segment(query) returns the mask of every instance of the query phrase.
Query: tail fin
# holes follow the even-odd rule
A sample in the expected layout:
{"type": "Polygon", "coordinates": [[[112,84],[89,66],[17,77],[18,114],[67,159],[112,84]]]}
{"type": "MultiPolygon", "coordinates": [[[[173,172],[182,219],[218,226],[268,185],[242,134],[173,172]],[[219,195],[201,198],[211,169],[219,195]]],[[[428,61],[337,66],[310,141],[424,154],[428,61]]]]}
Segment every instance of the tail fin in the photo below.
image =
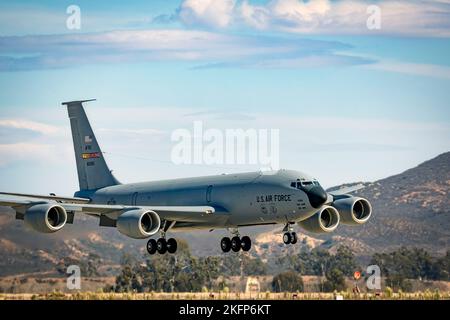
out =
{"type": "Polygon", "coordinates": [[[91,190],[119,184],[117,180],[112,174],[107,165],[82,105],[83,102],[93,101],[96,99],[88,100],[64,102],[61,104],[67,106],[71,127],[74,147],[77,167],[80,190],[91,190]]]}

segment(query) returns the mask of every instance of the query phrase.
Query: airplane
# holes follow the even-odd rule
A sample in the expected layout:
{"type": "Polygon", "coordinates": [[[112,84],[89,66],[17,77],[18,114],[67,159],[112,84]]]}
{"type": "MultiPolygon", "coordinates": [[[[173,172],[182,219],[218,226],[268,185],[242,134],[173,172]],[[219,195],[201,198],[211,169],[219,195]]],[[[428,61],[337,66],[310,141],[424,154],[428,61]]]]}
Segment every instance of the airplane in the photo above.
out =
{"type": "Polygon", "coordinates": [[[282,240],[287,246],[295,244],[298,238],[293,228],[295,224],[308,231],[316,233],[328,233],[334,231],[340,223],[348,225],[360,225],[366,223],[372,215],[372,206],[367,199],[350,195],[361,186],[352,187],[327,193],[316,179],[299,171],[283,170],[241,173],[124,184],[120,183],[109,169],[82,104],[96,99],[64,102],[61,104],[67,107],[71,128],[80,190],[75,192],[73,197],[0,192],[0,206],[8,206],[15,210],[16,219],[24,220],[25,225],[39,233],[53,233],[59,231],[67,224],[73,224],[75,215],[81,213],[97,217],[101,227],[116,227],[120,233],[135,239],[149,239],[146,248],[149,254],[174,254],[177,250],[176,238],[167,238],[167,232],[227,229],[231,236],[221,239],[220,246],[223,252],[249,251],[252,244],[249,236],[241,236],[239,229],[243,227],[284,224],[282,240]],[[158,240],[153,237],[159,233],[158,240]]]}

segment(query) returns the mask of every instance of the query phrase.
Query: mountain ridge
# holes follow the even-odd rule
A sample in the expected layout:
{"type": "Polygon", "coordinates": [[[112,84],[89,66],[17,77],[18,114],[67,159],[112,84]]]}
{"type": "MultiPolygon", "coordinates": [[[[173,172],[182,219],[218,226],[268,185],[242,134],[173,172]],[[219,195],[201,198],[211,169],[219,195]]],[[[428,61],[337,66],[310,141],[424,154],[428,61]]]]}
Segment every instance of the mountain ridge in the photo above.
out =
{"type": "MultiPolygon", "coordinates": [[[[364,182],[365,188],[354,193],[354,195],[367,198],[372,204],[374,210],[372,218],[365,225],[353,227],[341,225],[333,234],[315,235],[298,228],[299,242],[296,246],[284,246],[281,241],[281,227],[254,227],[243,230],[254,239],[254,247],[249,254],[257,255],[266,260],[279,255],[292,254],[306,248],[321,248],[332,251],[342,244],[349,246],[357,255],[362,257],[371,255],[376,252],[393,250],[400,246],[421,247],[436,255],[443,254],[450,246],[450,200],[448,195],[450,190],[450,152],[446,152],[415,167],[398,174],[373,182],[364,182]]],[[[124,253],[141,256],[145,256],[145,241],[130,239],[122,235],[113,228],[99,228],[97,219],[87,216],[77,216],[74,225],[67,225],[63,231],[48,235],[39,234],[26,229],[22,221],[15,221],[12,209],[0,208],[0,253],[3,258],[0,262],[0,276],[11,275],[20,270],[20,273],[56,270],[55,266],[67,258],[84,261],[94,258],[104,266],[107,274],[113,274],[124,253]]],[[[189,242],[192,252],[199,256],[220,255],[219,240],[227,231],[201,232],[195,233],[183,233],[176,236],[189,242]]],[[[335,187],[354,185],[354,182],[335,187]]]]}

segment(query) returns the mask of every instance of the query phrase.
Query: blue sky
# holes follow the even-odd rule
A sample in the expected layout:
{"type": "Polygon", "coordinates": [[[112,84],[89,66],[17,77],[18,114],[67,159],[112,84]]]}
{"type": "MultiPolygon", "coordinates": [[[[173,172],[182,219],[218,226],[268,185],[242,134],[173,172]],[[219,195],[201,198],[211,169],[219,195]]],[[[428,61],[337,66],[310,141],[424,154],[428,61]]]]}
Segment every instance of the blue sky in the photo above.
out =
{"type": "Polygon", "coordinates": [[[210,128],[280,128],[281,166],[307,172],[317,177],[326,186],[358,180],[372,181],[400,172],[450,149],[450,3],[446,1],[301,1],[297,0],[247,1],[186,0],[176,1],[31,1],[0,2],[0,190],[8,191],[70,194],[78,188],[67,114],[59,102],[75,99],[98,98],[86,108],[109,163],[119,179],[125,182],[255,170],[255,166],[176,166],[170,162],[170,133],[177,128],[192,128],[193,121],[201,120],[210,128]],[[67,7],[73,4],[79,6],[81,13],[81,30],[70,30],[66,27],[67,7]],[[366,26],[367,8],[374,4],[380,8],[381,29],[369,30],[366,26]]]}

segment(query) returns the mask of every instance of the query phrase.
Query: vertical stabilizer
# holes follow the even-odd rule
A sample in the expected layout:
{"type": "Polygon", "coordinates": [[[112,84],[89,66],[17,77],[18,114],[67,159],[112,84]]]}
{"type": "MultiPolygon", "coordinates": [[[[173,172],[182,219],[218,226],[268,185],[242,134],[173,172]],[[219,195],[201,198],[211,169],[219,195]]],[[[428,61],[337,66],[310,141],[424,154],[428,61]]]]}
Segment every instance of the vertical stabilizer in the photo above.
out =
{"type": "Polygon", "coordinates": [[[112,174],[107,165],[98,143],[82,105],[83,102],[93,101],[96,99],[88,100],[64,102],[61,104],[67,106],[71,127],[74,147],[76,160],[80,190],[92,190],[119,184],[119,183],[112,174]]]}

